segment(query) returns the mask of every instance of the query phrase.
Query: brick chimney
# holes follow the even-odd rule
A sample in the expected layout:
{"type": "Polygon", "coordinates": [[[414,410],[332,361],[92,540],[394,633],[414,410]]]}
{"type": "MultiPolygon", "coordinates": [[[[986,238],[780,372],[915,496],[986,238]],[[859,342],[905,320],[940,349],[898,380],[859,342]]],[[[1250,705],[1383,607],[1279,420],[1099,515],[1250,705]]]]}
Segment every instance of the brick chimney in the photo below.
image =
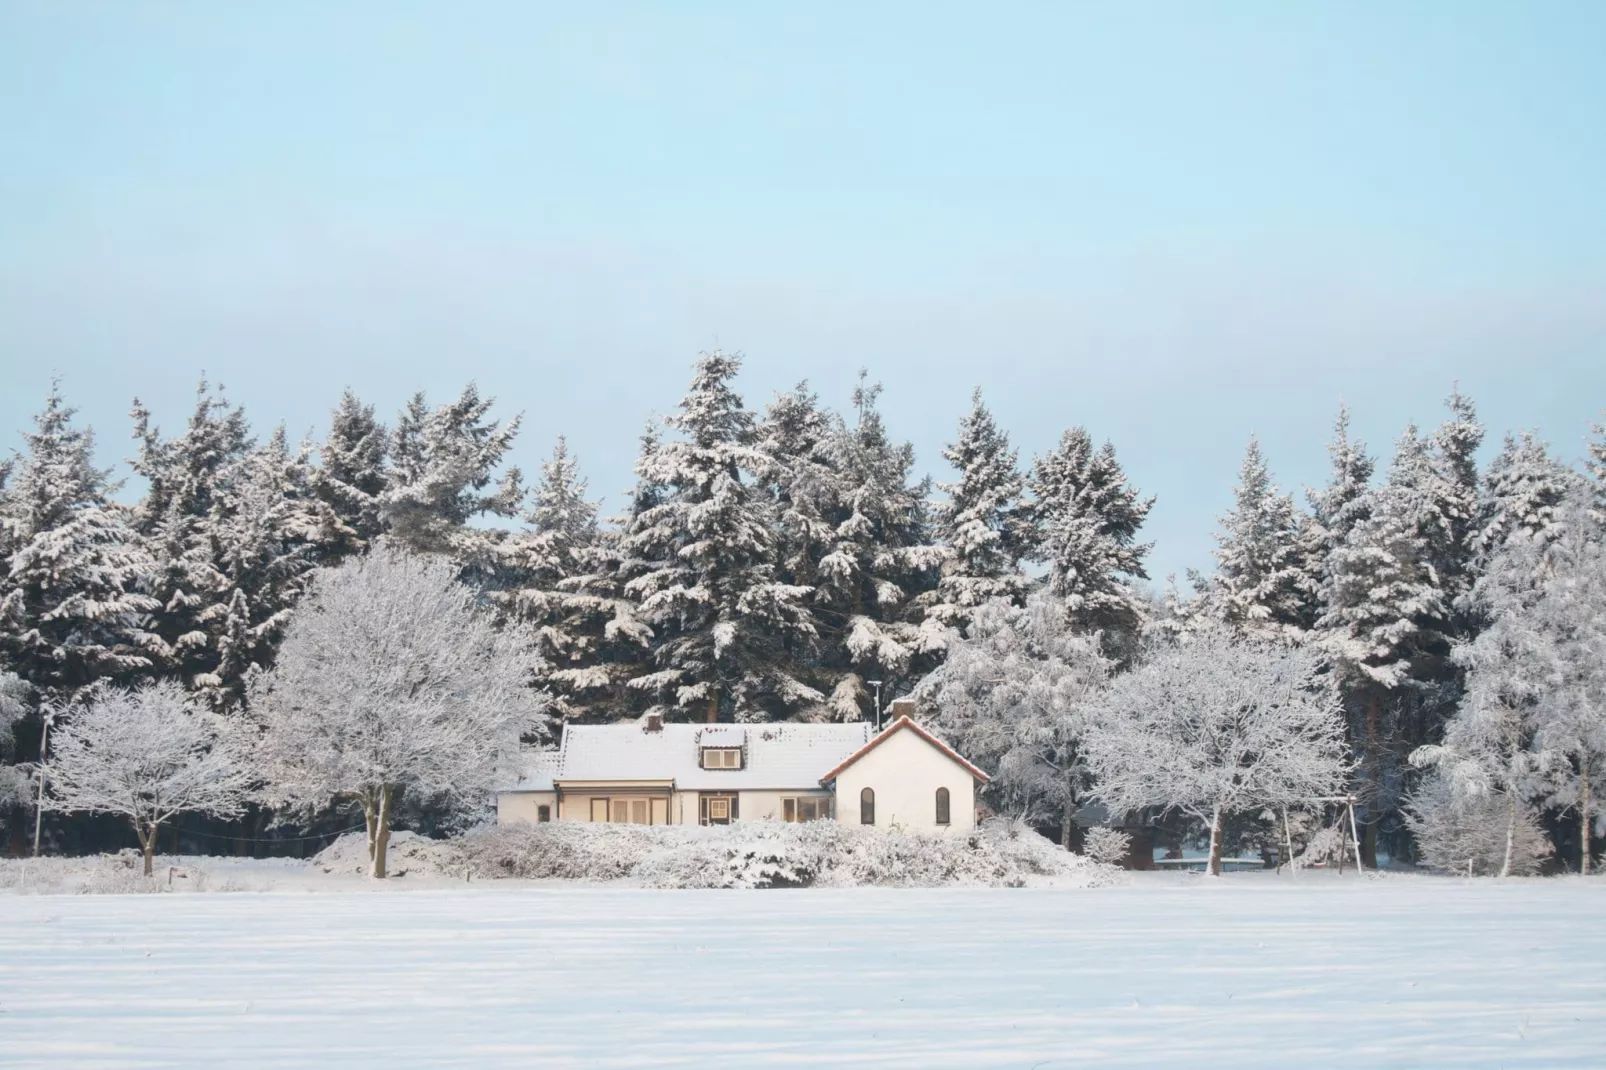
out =
{"type": "Polygon", "coordinates": [[[907,697],[903,697],[892,700],[890,710],[890,717],[892,721],[905,716],[914,719],[916,711],[916,704],[914,699],[907,697]]]}

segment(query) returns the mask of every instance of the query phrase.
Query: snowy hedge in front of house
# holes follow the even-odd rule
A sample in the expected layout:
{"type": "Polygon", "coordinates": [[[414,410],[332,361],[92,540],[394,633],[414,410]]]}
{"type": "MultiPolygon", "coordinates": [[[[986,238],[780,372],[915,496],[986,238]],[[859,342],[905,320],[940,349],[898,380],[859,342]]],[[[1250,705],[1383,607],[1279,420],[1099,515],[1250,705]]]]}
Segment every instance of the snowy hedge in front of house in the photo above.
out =
{"type": "Polygon", "coordinates": [[[1016,886],[1051,877],[1058,884],[1100,885],[1116,881],[1118,871],[1063,850],[1020,823],[993,821],[966,835],[931,836],[904,830],[849,826],[827,821],[791,824],[765,820],[710,827],[654,826],[569,822],[490,826],[454,841],[463,868],[481,878],[566,879],[588,881],[626,880],[653,888],[732,888],[892,886],[1016,886]]]}

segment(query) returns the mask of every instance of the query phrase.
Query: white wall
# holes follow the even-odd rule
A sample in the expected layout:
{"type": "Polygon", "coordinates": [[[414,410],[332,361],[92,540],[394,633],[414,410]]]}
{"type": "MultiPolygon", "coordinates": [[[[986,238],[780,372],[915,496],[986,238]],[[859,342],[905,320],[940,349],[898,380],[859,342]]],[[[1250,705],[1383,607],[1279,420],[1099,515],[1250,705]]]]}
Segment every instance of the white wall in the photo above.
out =
{"type": "Polygon", "coordinates": [[[537,807],[543,805],[551,807],[552,819],[557,820],[554,792],[504,792],[497,795],[497,820],[500,825],[521,822],[536,823],[538,819],[537,807]]]}
{"type": "Polygon", "coordinates": [[[875,791],[875,825],[885,828],[894,824],[926,833],[945,830],[966,834],[975,827],[975,781],[970,771],[908,728],[896,732],[841,773],[836,780],[836,820],[842,824],[859,824],[861,790],[867,786],[875,791]],[[950,825],[936,825],[936,789],[947,786],[950,794],[950,825]]]}

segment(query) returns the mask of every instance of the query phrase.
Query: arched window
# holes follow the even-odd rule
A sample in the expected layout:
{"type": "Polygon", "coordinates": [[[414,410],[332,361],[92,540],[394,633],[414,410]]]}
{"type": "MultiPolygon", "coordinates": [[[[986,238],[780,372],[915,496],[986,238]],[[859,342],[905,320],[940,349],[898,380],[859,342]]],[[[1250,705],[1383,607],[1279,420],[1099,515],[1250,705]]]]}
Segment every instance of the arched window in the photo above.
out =
{"type": "Polygon", "coordinates": [[[941,825],[950,825],[950,791],[945,787],[939,787],[935,792],[936,824],[941,825]]]}
{"type": "Polygon", "coordinates": [[[875,825],[875,795],[873,789],[866,787],[861,792],[860,801],[861,825],[875,825]]]}

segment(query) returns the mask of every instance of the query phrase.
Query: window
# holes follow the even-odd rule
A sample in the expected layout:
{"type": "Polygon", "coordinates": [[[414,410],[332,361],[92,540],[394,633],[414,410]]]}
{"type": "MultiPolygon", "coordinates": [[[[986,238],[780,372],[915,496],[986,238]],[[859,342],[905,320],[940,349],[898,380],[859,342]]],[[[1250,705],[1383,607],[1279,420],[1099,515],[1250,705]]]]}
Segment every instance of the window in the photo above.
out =
{"type": "Polygon", "coordinates": [[[631,823],[638,824],[667,823],[667,801],[640,797],[611,799],[601,798],[591,798],[591,821],[596,822],[631,823]]]}
{"type": "Polygon", "coordinates": [[[782,799],[782,816],[784,821],[791,823],[830,819],[831,815],[831,799],[825,796],[805,796],[782,799]]]}
{"type": "Polygon", "coordinates": [[[699,823],[704,825],[719,824],[728,824],[739,818],[737,797],[733,795],[699,795],[699,823]]]}
{"type": "Polygon", "coordinates": [[[936,824],[941,825],[950,825],[950,791],[945,787],[939,787],[935,792],[936,824]]]}
{"type": "Polygon", "coordinates": [[[740,748],[702,748],[703,765],[704,769],[740,769],[742,765],[742,752],[740,748]]]}
{"type": "Polygon", "coordinates": [[[875,825],[875,794],[872,788],[866,787],[860,793],[860,820],[862,825],[875,825]]]}
{"type": "Polygon", "coordinates": [[[551,809],[549,805],[541,805],[537,807],[537,819],[538,823],[546,823],[551,821],[551,809]]]}

